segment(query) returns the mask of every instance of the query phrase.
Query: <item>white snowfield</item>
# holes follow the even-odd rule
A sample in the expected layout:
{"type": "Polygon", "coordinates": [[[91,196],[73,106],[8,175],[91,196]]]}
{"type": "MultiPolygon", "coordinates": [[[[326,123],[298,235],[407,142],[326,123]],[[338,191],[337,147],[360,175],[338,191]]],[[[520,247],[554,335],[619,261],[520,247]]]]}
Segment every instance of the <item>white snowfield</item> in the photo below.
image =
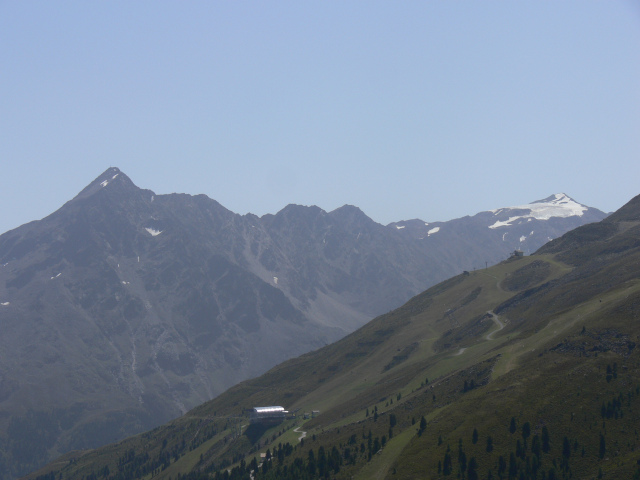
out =
{"type": "Polygon", "coordinates": [[[400,230],[405,228],[404,224],[403,226],[400,226],[396,225],[396,229],[400,230]]]}
{"type": "Polygon", "coordinates": [[[496,215],[505,210],[512,210],[516,209],[525,210],[529,210],[528,214],[516,216],[511,216],[507,221],[497,221],[487,228],[495,229],[504,226],[509,226],[515,221],[519,219],[526,219],[530,222],[532,219],[541,220],[548,220],[553,217],[564,218],[572,216],[582,216],[588,208],[574,201],[562,192],[554,195],[553,199],[549,201],[542,201],[520,206],[509,207],[508,209],[500,209],[490,211],[496,215]]]}
{"type": "Polygon", "coordinates": [[[152,228],[145,228],[146,231],[150,234],[155,237],[156,236],[162,233],[162,231],[159,231],[152,228]]]}
{"type": "Polygon", "coordinates": [[[436,233],[440,231],[440,227],[436,227],[431,229],[427,232],[428,236],[432,236],[431,235],[436,233]]]}
{"type": "Polygon", "coordinates": [[[1,303],[0,304],[0,305],[5,306],[11,305],[10,304],[10,302],[3,302],[1,303]]]}

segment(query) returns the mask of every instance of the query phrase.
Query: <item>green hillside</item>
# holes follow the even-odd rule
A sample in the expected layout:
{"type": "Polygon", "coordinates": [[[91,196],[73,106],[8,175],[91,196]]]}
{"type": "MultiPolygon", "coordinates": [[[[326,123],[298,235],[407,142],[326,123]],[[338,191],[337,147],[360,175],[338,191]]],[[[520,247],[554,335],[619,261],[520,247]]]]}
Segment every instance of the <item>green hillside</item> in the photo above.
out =
{"type": "Polygon", "coordinates": [[[640,201],[638,197],[604,221],[579,228],[545,246],[534,256],[513,258],[491,268],[460,274],[413,298],[402,307],[377,318],[339,342],[281,364],[260,377],[238,385],[166,426],[94,451],[69,454],[35,473],[30,478],[65,479],[201,478],[260,479],[348,478],[363,479],[451,478],[482,479],[640,478],[640,353],[636,345],[640,337],[640,201]],[[249,426],[248,409],[266,405],[282,405],[297,416],[266,431],[249,426]],[[304,412],[321,411],[315,418],[305,418],[304,412]]]}

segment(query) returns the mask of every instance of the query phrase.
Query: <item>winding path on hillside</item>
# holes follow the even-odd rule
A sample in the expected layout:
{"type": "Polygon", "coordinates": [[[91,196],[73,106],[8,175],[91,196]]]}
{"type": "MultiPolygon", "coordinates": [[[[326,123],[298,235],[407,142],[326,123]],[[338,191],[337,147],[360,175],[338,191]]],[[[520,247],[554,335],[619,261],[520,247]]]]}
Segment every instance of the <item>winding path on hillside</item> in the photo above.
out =
{"type": "MultiPolygon", "coordinates": [[[[494,335],[505,327],[505,325],[493,311],[487,311],[487,314],[491,315],[494,322],[498,327],[484,336],[484,339],[488,341],[494,340],[494,335]]],[[[467,347],[461,347],[453,356],[458,356],[463,354],[467,349],[467,347]]]]}
{"type": "Polygon", "coordinates": [[[293,430],[295,433],[299,433],[301,434],[299,438],[297,439],[300,441],[304,438],[306,437],[307,433],[306,431],[301,431],[300,428],[302,427],[298,427],[293,430]]]}
{"type": "Polygon", "coordinates": [[[498,326],[498,328],[488,333],[485,337],[486,340],[493,340],[494,335],[498,332],[503,329],[505,325],[493,311],[488,311],[487,313],[491,315],[493,320],[498,326]]]}

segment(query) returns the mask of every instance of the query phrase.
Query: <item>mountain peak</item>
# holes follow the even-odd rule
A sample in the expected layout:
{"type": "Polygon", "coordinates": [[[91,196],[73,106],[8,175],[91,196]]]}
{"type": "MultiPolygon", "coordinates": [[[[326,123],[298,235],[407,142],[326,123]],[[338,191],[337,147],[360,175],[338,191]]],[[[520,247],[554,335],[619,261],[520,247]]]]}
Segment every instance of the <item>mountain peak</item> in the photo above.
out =
{"type": "Polygon", "coordinates": [[[343,217],[350,216],[366,217],[366,215],[359,207],[347,204],[346,204],[328,213],[333,216],[343,217]]]}
{"type": "Polygon", "coordinates": [[[575,216],[582,217],[589,207],[582,205],[563,193],[557,193],[544,199],[535,201],[529,204],[498,209],[489,211],[496,216],[509,217],[507,221],[498,221],[488,228],[495,228],[510,224],[514,221],[522,218],[538,220],[548,220],[554,217],[565,218],[575,216]],[[528,212],[528,213],[514,215],[513,213],[528,212]]]}
{"type": "Polygon", "coordinates": [[[114,180],[121,175],[126,177],[119,168],[115,167],[110,167],[97,177],[94,181],[90,183],[88,187],[95,185],[99,185],[102,187],[106,187],[110,182],[114,180]]]}
{"type": "Polygon", "coordinates": [[[375,225],[377,223],[369,217],[358,207],[346,204],[328,213],[330,217],[343,224],[349,224],[353,226],[375,225]]]}
{"type": "Polygon", "coordinates": [[[304,205],[294,204],[289,204],[275,214],[278,216],[287,216],[285,217],[294,216],[316,216],[325,212],[319,207],[315,205],[308,206],[304,205]]]}
{"type": "Polygon", "coordinates": [[[364,214],[360,208],[356,206],[348,204],[346,204],[342,206],[337,208],[330,213],[337,212],[359,212],[363,214],[364,214]]]}
{"type": "Polygon", "coordinates": [[[567,195],[563,193],[557,193],[544,199],[535,201],[530,204],[519,207],[512,208],[527,208],[531,210],[531,216],[536,219],[542,220],[546,220],[552,217],[559,217],[582,216],[588,207],[577,202],[567,195]]]}
{"type": "Polygon", "coordinates": [[[549,196],[544,199],[531,202],[532,204],[543,203],[552,203],[557,204],[568,203],[572,202],[577,203],[573,199],[566,194],[561,192],[562,193],[557,193],[549,196]]]}
{"type": "Polygon", "coordinates": [[[73,200],[77,200],[87,198],[104,189],[118,185],[121,187],[131,187],[137,190],[137,188],[129,178],[118,167],[110,167],[101,174],[79,193],[73,200]]]}

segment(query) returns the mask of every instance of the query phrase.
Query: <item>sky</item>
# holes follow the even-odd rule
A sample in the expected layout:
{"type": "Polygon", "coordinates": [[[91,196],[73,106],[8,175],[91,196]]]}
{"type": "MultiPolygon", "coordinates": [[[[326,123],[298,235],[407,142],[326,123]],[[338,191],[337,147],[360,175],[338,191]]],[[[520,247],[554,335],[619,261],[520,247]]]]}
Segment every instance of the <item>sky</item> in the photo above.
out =
{"type": "Polygon", "coordinates": [[[579,202],[609,212],[617,209],[640,192],[640,3],[636,0],[526,1],[233,1],[108,1],[0,1],[0,233],[54,212],[111,165],[120,168],[137,186],[161,193],[205,194],[236,213],[274,214],[288,204],[317,205],[328,212],[345,204],[355,205],[380,224],[420,217],[426,221],[443,221],[497,208],[524,204],[562,191],[579,202]]]}

